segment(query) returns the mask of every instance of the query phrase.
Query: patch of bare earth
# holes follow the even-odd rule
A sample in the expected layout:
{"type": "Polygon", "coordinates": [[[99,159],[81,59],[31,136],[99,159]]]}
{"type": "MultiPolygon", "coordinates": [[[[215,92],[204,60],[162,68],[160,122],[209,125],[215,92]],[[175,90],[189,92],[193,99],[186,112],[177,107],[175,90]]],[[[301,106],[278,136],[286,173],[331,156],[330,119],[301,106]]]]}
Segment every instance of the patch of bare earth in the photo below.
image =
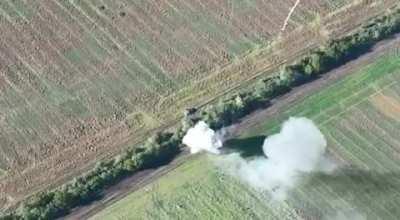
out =
{"type": "Polygon", "coordinates": [[[387,117],[397,120],[400,120],[400,102],[396,99],[392,97],[385,95],[381,93],[378,93],[378,94],[371,97],[371,102],[374,106],[376,108],[387,117]]]}

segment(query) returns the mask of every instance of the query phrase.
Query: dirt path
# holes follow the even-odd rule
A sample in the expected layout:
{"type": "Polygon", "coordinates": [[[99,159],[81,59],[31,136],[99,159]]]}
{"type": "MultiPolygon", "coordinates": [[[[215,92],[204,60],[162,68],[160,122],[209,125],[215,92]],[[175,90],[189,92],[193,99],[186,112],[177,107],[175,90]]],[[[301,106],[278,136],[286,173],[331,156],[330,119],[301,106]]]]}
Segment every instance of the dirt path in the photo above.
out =
{"type": "MultiPolygon", "coordinates": [[[[270,117],[280,112],[280,110],[292,104],[297,100],[306,96],[342,78],[348,74],[353,73],[353,70],[370,63],[382,55],[391,51],[395,52],[400,50],[400,34],[396,34],[393,38],[380,42],[373,47],[371,51],[348,63],[323,75],[322,77],[314,81],[295,88],[291,92],[272,101],[272,105],[268,108],[257,111],[246,117],[237,124],[232,132],[233,136],[238,135],[243,131],[262,122],[265,117],[270,117]]],[[[105,191],[103,199],[94,202],[88,205],[74,209],[71,214],[61,219],[87,219],[89,218],[113,203],[123,198],[127,195],[137,190],[183,164],[183,162],[194,157],[190,155],[185,151],[172,162],[165,166],[155,169],[144,170],[130,177],[111,187],[105,191]]]]}
{"type": "Polygon", "coordinates": [[[187,160],[196,157],[195,155],[189,155],[188,151],[184,151],[179,155],[169,164],[156,169],[149,169],[141,171],[123,180],[117,184],[109,188],[105,191],[102,199],[91,203],[89,205],[78,207],[72,210],[71,214],[60,219],[87,219],[108,206],[117,201],[123,198],[132,192],[135,191],[156,180],[160,177],[183,164],[187,160]]]}

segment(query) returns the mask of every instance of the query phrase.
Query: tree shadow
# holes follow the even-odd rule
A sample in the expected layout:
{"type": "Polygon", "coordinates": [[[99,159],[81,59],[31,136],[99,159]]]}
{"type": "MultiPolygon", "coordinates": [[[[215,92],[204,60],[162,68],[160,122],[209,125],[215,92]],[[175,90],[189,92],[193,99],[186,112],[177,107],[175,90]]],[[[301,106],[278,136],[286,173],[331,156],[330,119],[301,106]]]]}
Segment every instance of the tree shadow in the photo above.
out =
{"type": "Polygon", "coordinates": [[[245,158],[248,157],[259,156],[264,155],[262,147],[266,136],[262,135],[261,136],[257,136],[246,138],[235,139],[231,139],[225,142],[224,147],[224,152],[227,153],[236,152],[240,153],[241,156],[245,158]]]}

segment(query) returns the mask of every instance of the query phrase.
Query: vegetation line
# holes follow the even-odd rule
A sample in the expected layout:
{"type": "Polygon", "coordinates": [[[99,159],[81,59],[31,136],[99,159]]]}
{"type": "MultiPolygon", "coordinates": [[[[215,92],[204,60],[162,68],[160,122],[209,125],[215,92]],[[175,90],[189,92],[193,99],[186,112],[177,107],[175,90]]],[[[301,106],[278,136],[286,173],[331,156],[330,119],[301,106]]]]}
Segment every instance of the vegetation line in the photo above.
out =
{"type": "Polygon", "coordinates": [[[96,167],[85,174],[55,189],[34,195],[24,203],[16,210],[3,215],[0,219],[53,219],[66,215],[75,207],[87,204],[102,197],[104,190],[126,177],[144,169],[155,168],[168,163],[182,151],[181,140],[186,131],[198,121],[204,119],[212,128],[216,129],[236,123],[241,118],[260,108],[264,107],[269,104],[272,99],[289,91],[294,87],[306,83],[331,70],[369,51],[375,43],[400,32],[400,9],[396,9],[367,23],[354,34],[339,39],[331,40],[325,45],[313,50],[293,64],[284,67],[273,76],[259,80],[250,90],[234,94],[228,98],[220,101],[216,104],[206,106],[200,110],[194,109],[187,111],[180,127],[174,132],[160,132],[156,134],[141,146],[129,149],[124,153],[113,159],[108,161],[99,162],[96,167]]]}

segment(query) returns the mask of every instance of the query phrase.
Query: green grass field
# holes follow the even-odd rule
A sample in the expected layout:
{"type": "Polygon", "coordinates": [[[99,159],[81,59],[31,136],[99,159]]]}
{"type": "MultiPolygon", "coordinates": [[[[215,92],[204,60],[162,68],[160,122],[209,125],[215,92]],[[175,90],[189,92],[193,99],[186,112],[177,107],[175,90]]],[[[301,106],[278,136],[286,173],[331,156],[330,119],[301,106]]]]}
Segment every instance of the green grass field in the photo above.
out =
{"type": "Polygon", "coordinates": [[[318,174],[308,175],[298,187],[290,192],[288,199],[282,202],[272,201],[267,193],[257,192],[218,170],[213,164],[216,156],[203,155],[187,162],[183,165],[155,182],[140,190],[133,193],[94,216],[94,219],[299,219],[303,218],[308,219],[355,219],[360,216],[369,219],[397,219],[400,214],[400,144],[400,65],[397,55],[384,55],[369,65],[322,90],[292,104],[273,118],[267,118],[237,139],[229,141],[229,147],[236,148],[241,147],[246,154],[259,153],[265,135],[271,134],[279,130],[280,124],[290,116],[304,116],[314,120],[327,138],[329,153],[341,167],[334,175],[318,174]]]}

